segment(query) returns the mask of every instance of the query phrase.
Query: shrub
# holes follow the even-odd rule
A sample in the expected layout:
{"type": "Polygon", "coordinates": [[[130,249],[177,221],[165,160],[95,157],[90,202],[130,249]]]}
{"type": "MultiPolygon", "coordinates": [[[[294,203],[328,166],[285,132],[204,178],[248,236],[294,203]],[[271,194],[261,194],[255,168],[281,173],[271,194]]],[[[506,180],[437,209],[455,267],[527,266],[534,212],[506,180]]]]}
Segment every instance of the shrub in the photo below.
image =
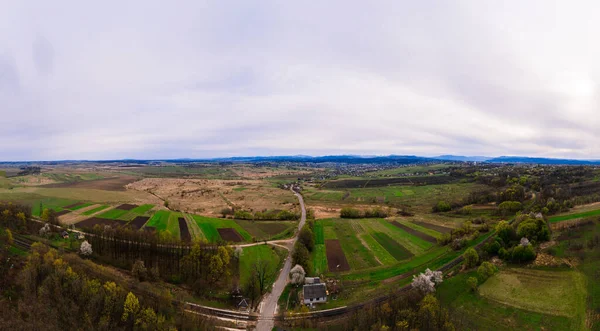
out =
{"type": "Polygon", "coordinates": [[[546,222],[542,219],[527,218],[518,224],[517,231],[517,235],[520,237],[525,237],[532,241],[539,242],[546,241],[550,239],[550,233],[546,222]]]}
{"type": "Polygon", "coordinates": [[[502,216],[506,216],[513,215],[524,208],[521,202],[517,201],[503,201],[498,207],[498,211],[502,216]]]}
{"type": "Polygon", "coordinates": [[[452,237],[450,234],[446,233],[447,234],[442,234],[437,240],[439,245],[444,246],[448,244],[452,241],[452,237]]]}
{"type": "Polygon", "coordinates": [[[517,246],[511,249],[512,250],[511,255],[511,260],[514,262],[526,262],[534,260],[536,257],[536,253],[532,246],[528,245],[529,246],[517,246]]]}
{"type": "Polygon", "coordinates": [[[463,255],[465,262],[466,267],[469,268],[475,267],[479,261],[479,256],[476,250],[472,248],[468,248],[463,255]]]}
{"type": "Polygon", "coordinates": [[[478,281],[476,277],[469,277],[467,280],[467,284],[470,290],[474,292],[477,290],[478,285],[478,281]]]}
{"type": "Polygon", "coordinates": [[[485,245],[484,244],[483,250],[489,254],[490,255],[497,255],[499,251],[502,247],[500,243],[496,240],[492,241],[494,242],[490,242],[485,245]]]}
{"type": "Polygon", "coordinates": [[[311,252],[314,248],[314,237],[313,233],[308,225],[305,225],[301,230],[299,236],[299,242],[303,244],[307,249],[307,250],[311,252]]]}
{"type": "Polygon", "coordinates": [[[444,201],[440,201],[433,207],[433,211],[434,213],[441,212],[446,212],[451,211],[452,207],[451,206],[448,202],[444,201]]]}
{"type": "Polygon", "coordinates": [[[136,260],[132,268],[132,275],[140,281],[145,281],[148,275],[148,271],[143,261],[141,260],[136,260]]]}
{"type": "Polygon", "coordinates": [[[357,209],[349,207],[345,207],[341,209],[340,217],[343,218],[349,218],[351,219],[356,218],[360,218],[362,217],[362,213],[357,209]]]}
{"type": "Polygon", "coordinates": [[[491,263],[486,261],[481,264],[477,271],[479,277],[482,281],[482,282],[486,280],[490,277],[494,275],[497,270],[496,266],[495,266],[491,263]]]}
{"type": "Polygon", "coordinates": [[[512,228],[508,222],[505,221],[501,221],[497,224],[496,229],[498,236],[502,239],[504,243],[509,243],[515,237],[515,233],[513,228],[512,228]]]}
{"type": "Polygon", "coordinates": [[[370,210],[365,211],[364,217],[367,218],[384,218],[388,217],[388,213],[382,209],[377,207],[370,210]]]}

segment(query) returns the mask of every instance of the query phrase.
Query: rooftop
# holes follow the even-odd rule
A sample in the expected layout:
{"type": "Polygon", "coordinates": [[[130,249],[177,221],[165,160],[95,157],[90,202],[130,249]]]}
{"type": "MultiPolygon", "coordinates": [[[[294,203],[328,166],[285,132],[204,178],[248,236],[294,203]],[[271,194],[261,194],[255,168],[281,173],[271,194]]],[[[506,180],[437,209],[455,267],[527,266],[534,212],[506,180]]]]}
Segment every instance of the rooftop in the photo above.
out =
{"type": "Polygon", "coordinates": [[[304,295],[304,299],[312,299],[323,298],[327,296],[326,284],[321,283],[320,284],[316,284],[304,285],[303,289],[304,295]]]}

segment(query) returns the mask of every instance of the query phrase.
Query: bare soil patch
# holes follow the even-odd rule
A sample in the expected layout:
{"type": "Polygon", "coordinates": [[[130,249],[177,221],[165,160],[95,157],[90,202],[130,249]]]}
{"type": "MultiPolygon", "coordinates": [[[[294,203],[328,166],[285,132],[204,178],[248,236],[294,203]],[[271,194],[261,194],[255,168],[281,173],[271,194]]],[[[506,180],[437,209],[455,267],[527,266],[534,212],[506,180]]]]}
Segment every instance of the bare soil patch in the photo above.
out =
{"type": "Polygon", "coordinates": [[[139,206],[132,204],[123,204],[118,206],[114,209],[124,210],[128,211],[133,209],[139,206]]]}
{"type": "Polygon", "coordinates": [[[454,229],[446,227],[445,227],[424,222],[420,221],[412,221],[412,223],[416,224],[423,227],[439,232],[445,234],[449,233],[454,229]]]}
{"type": "Polygon", "coordinates": [[[185,219],[186,218],[180,217],[178,219],[180,231],[180,236],[182,241],[188,242],[191,241],[191,237],[187,223],[185,219]]]}
{"type": "Polygon", "coordinates": [[[144,226],[150,218],[151,217],[137,216],[129,223],[126,225],[134,229],[138,230],[144,226]]]}
{"type": "Polygon", "coordinates": [[[328,267],[330,272],[339,271],[349,271],[350,267],[348,262],[343,251],[340,243],[338,239],[333,240],[329,239],[325,241],[326,249],[326,254],[328,262],[328,267]]]}
{"type": "Polygon", "coordinates": [[[71,213],[71,211],[66,209],[63,210],[59,212],[56,212],[56,216],[60,217],[61,216],[65,215],[69,213],[71,213]]]}
{"type": "Polygon", "coordinates": [[[87,219],[76,224],[77,227],[82,228],[92,228],[96,225],[100,225],[103,226],[107,225],[112,227],[114,228],[125,225],[126,223],[125,221],[117,220],[105,219],[96,217],[92,217],[92,218],[87,219]]]}
{"type": "Polygon", "coordinates": [[[65,209],[70,209],[76,207],[80,205],[81,205],[85,204],[81,202],[79,202],[66,206],[62,207],[65,209]]]}
{"type": "MultiPolygon", "coordinates": [[[[241,242],[244,240],[241,236],[235,229],[231,228],[219,228],[217,230],[219,234],[224,241],[231,242],[241,242]]],[[[180,230],[181,228],[181,220],[180,222],[180,230]]],[[[189,233],[188,231],[188,235],[189,237],[189,233]]],[[[186,228],[187,230],[187,225],[186,228]]]]}
{"type": "Polygon", "coordinates": [[[431,236],[411,228],[404,225],[393,220],[392,224],[397,227],[403,230],[412,235],[422,239],[431,243],[435,244],[437,243],[437,239],[431,236]]]}
{"type": "Polygon", "coordinates": [[[79,188],[94,189],[110,191],[126,191],[125,186],[137,180],[137,177],[129,176],[121,176],[117,177],[103,179],[84,181],[65,183],[58,183],[43,185],[39,187],[56,188],[79,188]]]}

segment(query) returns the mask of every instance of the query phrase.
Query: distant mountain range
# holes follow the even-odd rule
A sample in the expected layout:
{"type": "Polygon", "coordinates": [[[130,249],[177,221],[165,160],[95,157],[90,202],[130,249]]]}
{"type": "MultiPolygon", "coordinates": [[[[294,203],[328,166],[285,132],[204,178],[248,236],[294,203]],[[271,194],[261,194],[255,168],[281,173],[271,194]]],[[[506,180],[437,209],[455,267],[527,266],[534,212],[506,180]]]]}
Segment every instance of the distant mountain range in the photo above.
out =
{"type": "Polygon", "coordinates": [[[567,165],[600,165],[600,160],[583,160],[509,156],[494,157],[476,156],[445,155],[433,157],[424,157],[412,155],[390,155],[386,156],[342,155],[319,156],[295,155],[293,156],[255,156],[243,157],[209,158],[198,159],[192,158],[143,160],[139,159],[107,160],[94,161],[82,160],[46,161],[2,162],[0,164],[25,165],[35,164],[46,165],[53,165],[71,163],[125,163],[133,165],[137,164],[142,165],[159,162],[170,163],[185,163],[208,162],[230,163],[253,162],[298,162],[321,163],[369,164],[392,163],[401,165],[404,164],[414,164],[444,161],[455,162],[472,162],[524,164],[567,165]]]}

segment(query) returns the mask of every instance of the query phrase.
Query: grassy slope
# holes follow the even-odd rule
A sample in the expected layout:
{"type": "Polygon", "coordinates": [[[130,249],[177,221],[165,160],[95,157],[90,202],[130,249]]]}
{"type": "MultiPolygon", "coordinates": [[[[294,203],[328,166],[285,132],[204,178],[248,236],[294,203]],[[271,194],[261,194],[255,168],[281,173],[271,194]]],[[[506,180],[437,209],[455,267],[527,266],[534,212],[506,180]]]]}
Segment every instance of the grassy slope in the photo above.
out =
{"type": "Polygon", "coordinates": [[[487,330],[539,330],[542,328],[548,330],[576,330],[575,324],[566,317],[555,316],[528,311],[513,307],[503,305],[492,301],[470,291],[466,284],[466,280],[470,277],[477,277],[476,272],[463,273],[444,281],[437,289],[436,295],[445,306],[452,307],[455,316],[460,318],[467,325],[463,326],[468,329],[487,330]]]}
{"type": "Polygon", "coordinates": [[[244,248],[240,257],[239,271],[240,273],[240,284],[246,284],[254,263],[260,260],[269,262],[272,275],[268,282],[269,286],[266,288],[270,288],[270,284],[274,281],[282,259],[281,260],[280,254],[270,246],[266,245],[259,245],[244,248]]]}
{"type": "Polygon", "coordinates": [[[503,270],[486,281],[480,288],[480,294],[484,297],[502,304],[522,309],[551,315],[573,317],[585,315],[585,299],[586,295],[585,280],[582,274],[576,271],[553,271],[512,268],[503,270]]]}

